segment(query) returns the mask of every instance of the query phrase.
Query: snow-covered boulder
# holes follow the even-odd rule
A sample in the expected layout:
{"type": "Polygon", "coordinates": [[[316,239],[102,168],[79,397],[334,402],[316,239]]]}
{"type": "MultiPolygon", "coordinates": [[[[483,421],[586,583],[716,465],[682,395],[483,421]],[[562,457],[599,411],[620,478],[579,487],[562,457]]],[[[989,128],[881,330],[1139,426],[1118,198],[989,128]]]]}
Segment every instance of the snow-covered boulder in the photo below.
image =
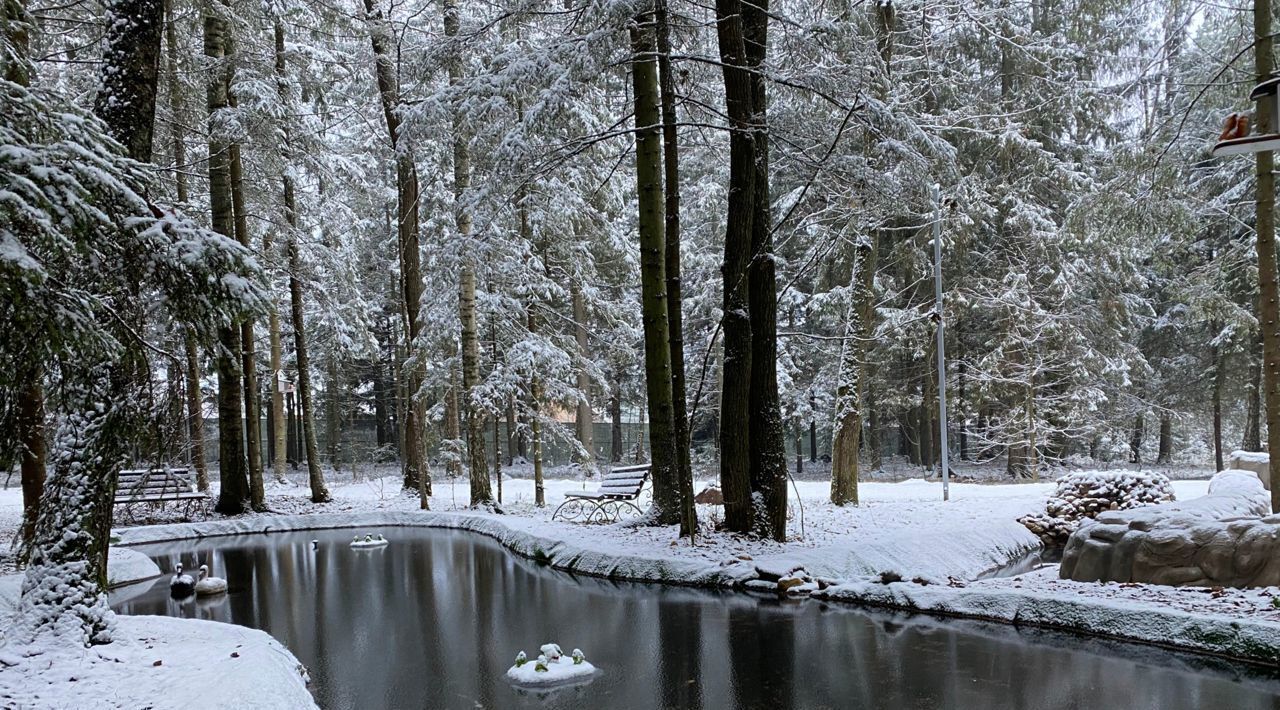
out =
{"type": "Polygon", "coordinates": [[[108,563],[107,568],[108,586],[114,587],[154,578],[161,575],[161,570],[151,558],[140,552],[126,548],[110,547],[108,551],[108,563]]]}
{"type": "Polygon", "coordinates": [[[1040,537],[1046,546],[1055,547],[1063,545],[1085,520],[1091,519],[1106,511],[1130,509],[1175,500],[1173,489],[1168,477],[1156,472],[1123,470],[1111,471],[1090,470],[1069,473],[1058,479],[1056,491],[1047,499],[1045,512],[1024,516],[1018,520],[1033,533],[1040,537]]]}
{"type": "Polygon", "coordinates": [[[1266,490],[1270,490],[1269,461],[1269,452],[1259,452],[1236,450],[1231,453],[1228,460],[1228,469],[1250,471],[1259,478],[1266,490]]]}
{"type": "Polygon", "coordinates": [[[1208,494],[1202,498],[1130,510],[1109,511],[1082,525],[1068,540],[1059,573],[1063,580],[1137,582],[1181,586],[1220,586],[1241,587],[1280,585],[1280,516],[1271,515],[1269,497],[1255,474],[1229,469],[1211,478],[1208,494]]]}

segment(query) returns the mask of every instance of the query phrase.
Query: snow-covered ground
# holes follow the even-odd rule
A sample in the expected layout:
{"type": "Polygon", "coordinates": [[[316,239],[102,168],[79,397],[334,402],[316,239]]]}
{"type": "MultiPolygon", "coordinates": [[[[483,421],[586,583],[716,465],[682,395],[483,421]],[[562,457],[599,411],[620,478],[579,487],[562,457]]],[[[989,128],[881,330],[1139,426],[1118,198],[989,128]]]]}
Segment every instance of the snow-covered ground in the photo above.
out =
{"type": "Polygon", "coordinates": [[[216,622],[155,616],[116,616],[112,643],[88,648],[54,643],[20,649],[5,647],[0,652],[0,708],[146,708],[182,710],[193,708],[242,708],[294,710],[316,706],[307,688],[306,671],[291,653],[263,631],[216,622]]]}
{"type": "Polygon", "coordinates": [[[1084,583],[1058,579],[1057,565],[1046,565],[1032,572],[1012,577],[924,586],[907,582],[884,584],[862,579],[815,592],[817,598],[952,616],[961,616],[1107,636],[1249,660],[1273,666],[1280,663],[1280,609],[1275,605],[1280,593],[1277,588],[1241,589],[1174,587],[1126,583],[1084,583]]]}

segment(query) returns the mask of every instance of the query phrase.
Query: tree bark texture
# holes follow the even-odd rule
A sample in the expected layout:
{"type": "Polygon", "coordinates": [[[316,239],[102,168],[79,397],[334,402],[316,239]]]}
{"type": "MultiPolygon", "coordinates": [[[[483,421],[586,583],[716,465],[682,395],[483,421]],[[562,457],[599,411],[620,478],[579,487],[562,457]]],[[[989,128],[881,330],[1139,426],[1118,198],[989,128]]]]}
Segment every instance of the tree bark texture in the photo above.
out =
{"type": "MultiPolygon", "coordinates": [[[[245,512],[250,494],[244,445],[242,380],[241,375],[241,333],[238,325],[230,324],[220,328],[216,358],[218,389],[219,466],[220,492],[215,511],[233,516],[245,512]]],[[[211,211],[211,225],[215,231],[229,238],[234,238],[229,151],[218,113],[228,107],[227,84],[225,74],[225,22],[210,10],[204,16],[204,54],[210,63],[206,84],[206,101],[209,115],[208,170],[211,211]]]]}
{"type": "Polygon", "coordinates": [[[831,502],[836,505],[858,504],[859,453],[863,424],[864,363],[869,335],[869,325],[874,302],[873,287],[876,264],[876,250],[873,242],[867,241],[858,244],[855,248],[850,286],[851,298],[847,313],[838,384],[836,394],[832,462],[831,502]]]}
{"type": "Polygon", "coordinates": [[[106,124],[111,134],[125,146],[128,156],[140,162],[150,162],[152,155],[155,111],[164,9],[164,0],[109,0],[106,4],[106,25],[105,48],[102,60],[101,85],[95,103],[95,112],[106,124]]]}
{"type": "Polygon", "coordinates": [[[420,319],[420,305],[424,288],[421,271],[418,174],[410,146],[401,139],[401,101],[396,73],[394,35],[385,18],[372,0],[364,0],[375,63],[375,78],[391,143],[396,152],[397,198],[397,230],[401,275],[401,285],[406,323],[408,358],[404,368],[408,401],[405,408],[404,441],[402,456],[404,486],[408,491],[424,487],[428,496],[431,489],[423,439],[425,409],[421,392],[425,369],[418,350],[422,326],[420,319]]]}
{"type": "Polygon", "coordinates": [[[631,28],[633,89],[635,105],[636,149],[639,242],[641,262],[641,310],[644,338],[647,408],[650,421],[651,474],[655,499],[649,516],[651,523],[665,525],[680,523],[682,518],[674,426],[669,318],[666,289],[662,139],[659,106],[660,102],[653,16],[648,13],[639,16],[631,28]]]}
{"type": "Polygon", "coordinates": [[[721,399],[719,420],[720,476],[725,503],[725,522],[730,531],[744,533],[752,530],[750,408],[752,337],[748,298],[748,268],[751,261],[752,225],[755,212],[756,144],[753,133],[753,104],[751,76],[746,69],[742,0],[716,0],[717,34],[730,130],[730,169],[724,259],[722,267],[723,291],[723,347],[721,399]]]}
{"type": "Polygon", "coordinates": [[[681,504],[681,534],[692,537],[696,531],[696,510],[694,504],[693,480],[690,447],[690,427],[687,414],[683,332],[681,257],[681,218],[680,213],[681,193],[675,87],[671,58],[670,20],[667,0],[655,0],[654,9],[658,62],[663,144],[664,178],[664,251],[673,405],[673,439],[676,449],[675,465],[681,504]]]}

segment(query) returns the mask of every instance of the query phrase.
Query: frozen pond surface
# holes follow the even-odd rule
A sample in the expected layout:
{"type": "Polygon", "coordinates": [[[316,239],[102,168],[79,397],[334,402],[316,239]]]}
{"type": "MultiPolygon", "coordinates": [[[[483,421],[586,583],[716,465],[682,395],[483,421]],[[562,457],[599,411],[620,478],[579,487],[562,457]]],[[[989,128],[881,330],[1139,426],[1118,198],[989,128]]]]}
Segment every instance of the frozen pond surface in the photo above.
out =
{"type": "Polygon", "coordinates": [[[112,600],[117,611],[213,619],[263,629],[284,643],[309,669],[316,701],[325,709],[430,708],[978,708],[1059,709],[1096,707],[1173,710],[1180,708],[1280,709],[1280,674],[1139,646],[979,622],[874,612],[813,601],[785,601],[742,594],[576,578],[513,556],[492,540],[467,532],[403,528],[359,530],[383,534],[393,542],[380,550],[352,550],[348,545],[355,530],[338,530],[215,538],[139,547],[167,573],[157,581],[116,591],[112,600]],[[532,654],[547,641],[582,650],[601,671],[587,684],[549,690],[514,689],[503,675],[521,648],[532,654]],[[215,575],[227,578],[231,592],[223,597],[182,603],[168,599],[168,574],[179,561],[189,570],[210,562],[215,575]]]}

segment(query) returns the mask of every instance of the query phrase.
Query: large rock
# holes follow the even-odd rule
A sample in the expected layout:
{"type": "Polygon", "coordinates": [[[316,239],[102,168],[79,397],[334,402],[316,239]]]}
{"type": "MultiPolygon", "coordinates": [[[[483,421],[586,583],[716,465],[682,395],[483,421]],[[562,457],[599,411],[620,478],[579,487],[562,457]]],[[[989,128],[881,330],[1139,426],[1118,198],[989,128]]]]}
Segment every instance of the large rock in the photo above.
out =
{"type": "Polygon", "coordinates": [[[1106,471],[1087,470],[1069,473],[1058,479],[1055,491],[1046,502],[1045,511],[1024,516],[1018,520],[1042,540],[1047,547],[1062,547],[1083,522],[1107,511],[1135,508],[1174,500],[1174,493],[1169,478],[1157,472],[1124,470],[1106,471]]]}
{"type": "Polygon", "coordinates": [[[1085,522],[1068,540],[1060,569],[1061,578],[1082,581],[1138,582],[1182,586],[1220,586],[1243,587],[1280,585],[1280,515],[1271,515],[1269,497],[1258,477],[1250,472],[1229,469],[1214,476],[1206,496],[1192,500],[1100,513],[1094,521],[1085,522]]]}
{"type": "Polygon", "coordinates": [[[1266,490],[1270,491],[1269,456],[1268,452],[1257,452],[1238,450],[1231,452],[1228,461],[1228,469],[1250,471],[1257,475],[1266,490]]]}

